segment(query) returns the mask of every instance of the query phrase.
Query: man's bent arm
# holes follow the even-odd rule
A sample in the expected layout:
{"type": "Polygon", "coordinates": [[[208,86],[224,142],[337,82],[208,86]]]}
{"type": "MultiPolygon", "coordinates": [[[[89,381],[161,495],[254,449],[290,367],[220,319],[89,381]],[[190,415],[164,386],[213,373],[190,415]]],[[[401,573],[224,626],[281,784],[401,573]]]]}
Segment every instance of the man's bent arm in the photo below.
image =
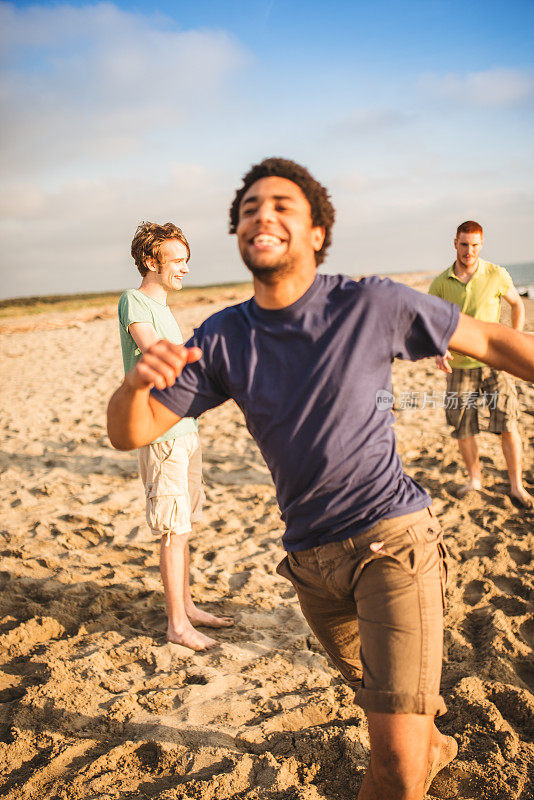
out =
{"type": "Polygon", "coordinates": [[[450,349],[481,361],[496,369],[506,371],[524,380],[534,382],[534,337],[500,324],[480,321],[464,314],[460,314],[459,323],[449,342],[450,349]]]}
{"type": "Polygon", "coordinates": [[[153,441],[175,424],[180,418],[160,403],[152,398],[149,390],[133,389],[124,381],[111,398],[108,407],[107,424],[109,437],[112,445],[119,450],[130,450],[138,448],[153,441]]]}
{"type": "Polygon", "coordinates": [[[112,445],[118,450],[129,450],[144,446],[160,436],[181,418],[150,395],[150,389],[154,386],[160,389],[172,386],[185,365],[198,360],[202,356],[199,348],[187,348],[162,340],[150,346],[143,356],[127,374],[123,382],[110,399],[107,416],[108,434],[112,445]]]}
{"type": "Polygon", "coordinates": [[[505,301],[511,306],[511,326],[516,330],[522,331],[523,329],[526,317],[524,304],[516,288],[514,286],[508,293],[502,296],[505,301]]]}

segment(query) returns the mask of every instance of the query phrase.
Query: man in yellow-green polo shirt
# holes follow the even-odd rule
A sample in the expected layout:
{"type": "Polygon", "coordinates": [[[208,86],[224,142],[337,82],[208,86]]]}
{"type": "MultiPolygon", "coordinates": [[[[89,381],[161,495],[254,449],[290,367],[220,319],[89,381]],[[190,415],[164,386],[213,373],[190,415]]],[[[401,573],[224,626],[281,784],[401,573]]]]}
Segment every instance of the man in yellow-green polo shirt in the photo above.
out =
{"type": "MultiPolygon", "coordinates": [[[[515,383],[507,373],[497,371],[470,357],[447,351],[446,355],[437,357],[437,365],[447,373],[446,418],[449,425],[453,426],[452,436],[458,440],[459,449],[467,469],[469,481],[458,493],[461,498],[471,491],[481,489],[482,483],[478,446],[476,436],[479,432],[478,408],[481,403],[487,406],[490,412],[489,431],[500,435],[503,452],[510,480],[512,497],[524,507],[533,508],[534,500],[523,487],[521,465],[521,442],[517,426],[519,411],[515,383]]],[[[475,221],[466,221],[458,227],[454,245],[457,255],[455,262],[432,282],[428,292],[458,305],[463,313],[486,322],[499,322],[501,298],[511,305],[512,328],[522,330],[525,319],[524,306],[508,272],[504,268],[483,260],[479,256],[483,243],[483,228],[475,221]]]]}

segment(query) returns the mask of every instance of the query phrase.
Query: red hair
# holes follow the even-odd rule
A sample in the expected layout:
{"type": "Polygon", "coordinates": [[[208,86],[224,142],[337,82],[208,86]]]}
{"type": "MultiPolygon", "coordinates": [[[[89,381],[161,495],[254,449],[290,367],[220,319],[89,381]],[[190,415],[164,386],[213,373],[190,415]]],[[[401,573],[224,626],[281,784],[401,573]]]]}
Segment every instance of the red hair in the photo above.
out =
{"type": "Polygon", "coordinates": [[[456,234],[456,238],[460,238],[459,237],[461,233],[468,233],[466,234],[475,233],[479,233],[482,238],[483,236],[483,230],[482,226],[478,223],[474,221],[466,221],[458,226],[456,234]]]}

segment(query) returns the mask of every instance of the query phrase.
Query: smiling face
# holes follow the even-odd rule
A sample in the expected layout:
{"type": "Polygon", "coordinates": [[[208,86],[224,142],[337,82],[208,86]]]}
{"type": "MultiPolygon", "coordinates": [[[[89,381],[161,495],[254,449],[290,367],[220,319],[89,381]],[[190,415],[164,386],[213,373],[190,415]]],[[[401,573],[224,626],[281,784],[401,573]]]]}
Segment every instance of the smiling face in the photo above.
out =
{"type": "Polygon", "coordinates": [[[166,291],[174,290],[178,290],[182,288],[182,279],[190,272],[187,264],[188,252],[186,246],[178,240],[174,239],[167,239],[161,245],[159,251],[159,261],[152,259],[147,259],[147,265],[149,269],[157,275],[161,284],[166,291]]]}
{"type": "Polygon", "coordinates": [[[469,233],[461,232],[454,241],[454,245],[457,253],[457,261],[459,265],[465,269],[473,269],[477,265],[481,248],[483,244],[483,239],[481,233],[469,233]]]}
{"type": "Polygon", "coordinates": [[[236,232],[240,251],[243,261],[257,279],[265,283],[273,283],[298,267],[305,266],[315,269],[315,252],[320,250],[325,236],[324,227],[313,227],[310,205],[299,186],[285,178],[272,176],[263,178],[252,184],[242,198],[239,207],[239,216],[236,232]]]}

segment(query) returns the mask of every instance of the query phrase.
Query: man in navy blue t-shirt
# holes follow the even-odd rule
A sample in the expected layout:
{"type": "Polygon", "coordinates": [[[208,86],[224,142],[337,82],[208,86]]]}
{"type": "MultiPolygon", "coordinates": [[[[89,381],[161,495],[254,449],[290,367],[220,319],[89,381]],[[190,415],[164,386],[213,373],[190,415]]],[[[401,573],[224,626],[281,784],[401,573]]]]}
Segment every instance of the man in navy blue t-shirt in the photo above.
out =
{"type": "Polygon", "coordinates": [[[439,693],[446,549],[426,491],[404,473],[395,447],[391,410],[381,402],[391,391],[391,365],[394,358],[416,359],[445,353],[448,347],[534,381],[534,343],[527,335],[461,315],[457,306],[376,277],[355,282],[345,277],[316,274],[330,243],[334,212],[326,190],[300,165],[281,159],[268,159],[248,171],[230,210],[230,232],[236,233],[241,256],[254,277],[254,298],[209,317],[184,348],[162,341],[150,347],[113,396],[108,409],[108,431],[114,447],[131,450],[151,441],[186,415],[195,417],[231,398],[237,402],[272,474],[286,530],[282,541],[288,554],[277,570],[294,584],[305,618],[366,709],[371,743],[370,765],[358,798],[421,799],[435,774],[455,756],[456,742],[438,732],[433,719],[446,708],[439,693]]]}

